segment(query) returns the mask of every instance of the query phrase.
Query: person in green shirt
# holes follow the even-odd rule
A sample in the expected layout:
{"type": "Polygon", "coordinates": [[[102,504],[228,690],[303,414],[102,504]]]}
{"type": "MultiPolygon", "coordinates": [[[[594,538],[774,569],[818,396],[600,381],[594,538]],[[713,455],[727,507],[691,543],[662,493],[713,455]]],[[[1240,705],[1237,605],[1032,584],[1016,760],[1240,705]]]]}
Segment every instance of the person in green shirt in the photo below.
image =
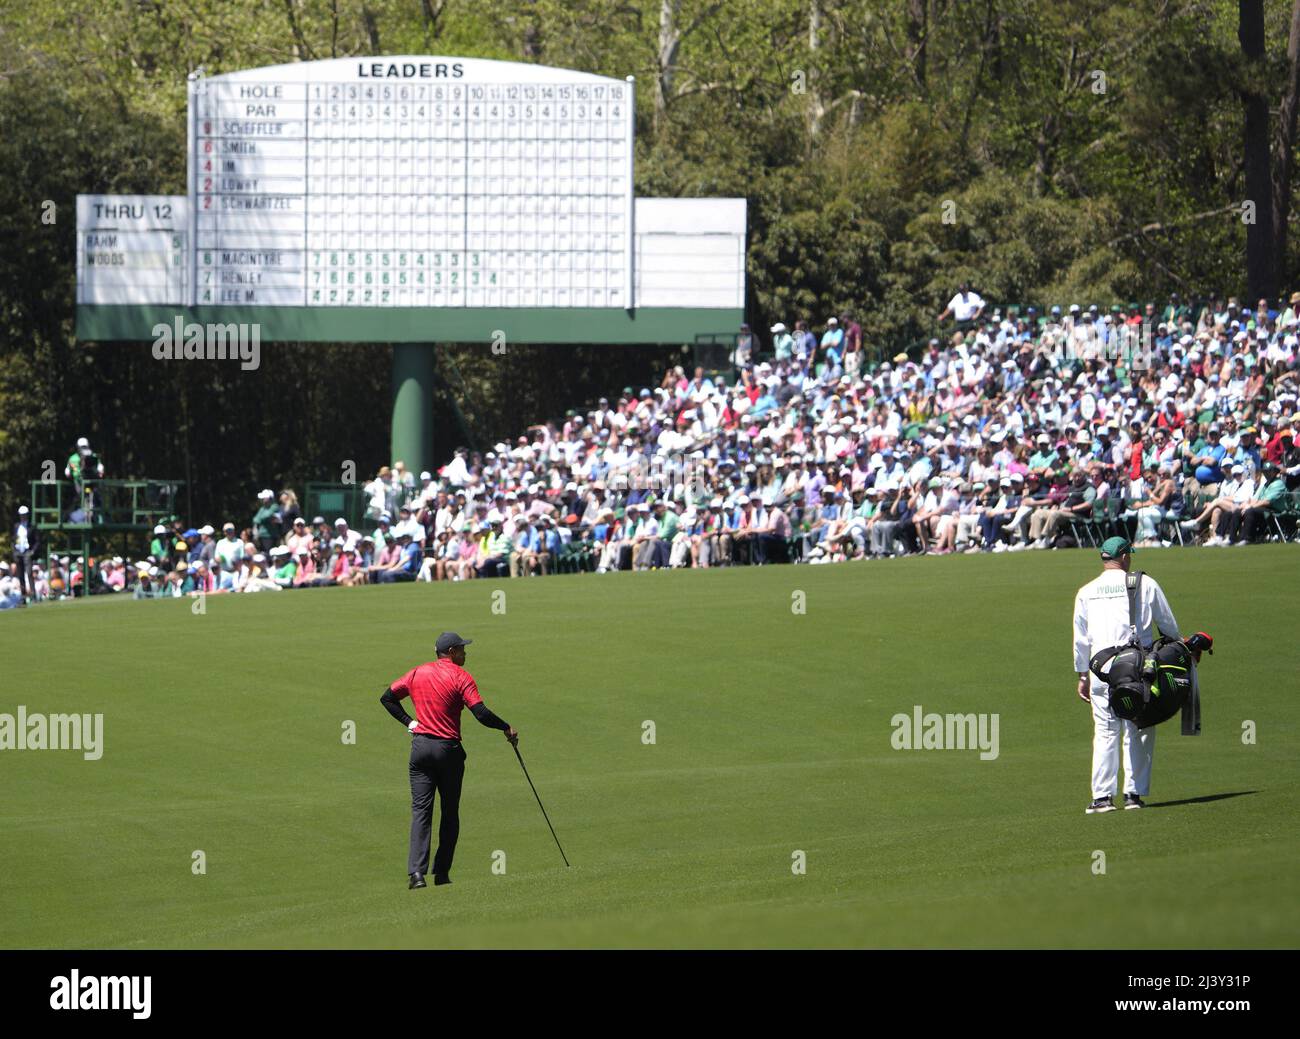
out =
{"type": "Polygon", "coordinates": [[[498,514],[493,516],[490,522],[490,530],[483,544],[483,559],[477,568],[479,577],[499,577],[508,573],[508,565],[513,546],[511,538],[504,533],[502,517],[498,514]]]}
{"type": "Polygon", "coordinates": [[[1231,544],[1246,544],[1252,541],[1262,524],[1265,530],[1274,515],[1281,507],[1288,490],[1276,465],[1271,462],[1265,462],[1262,469],[1266,482],[1258,497],[1247,502],[1231,516],[1228,538],[1231,544]]]}
{"type": "Polygon", "coordinates": [[[65,476],[73,481],[76,495],[76,509],[83,509],[86,514],[86,520],[90,521],[96,504],[92,488],[88,486],[87,481],[104,478],[104,466],[98,456],[94,453],[85,437],[77,439],[76,445],[65,466],[65,476]]]}
{"type": "Polygon", "coordinates": [[[253,517],[253,528],[255,541],[259,549],[264,553],[268,553],[279,540],[280,515],[274,500],[274,493],[267,488],[258,493],[259,507],[253,517]]]}
{"type": "Polygon", "coordinates": [[[172,542],[168,529],[164,524],[157,524],[154,529],[154,536],[150,543],[150,554],[160,565],[164,565],[171,558],[172,542]]]}
{"type": "Polygon", "coordinates": [[[271,579],[282,588],[292,587],[298,568],[297,562],[293,557],[291,550],[286,546],[277,546],[271,550],[271,579]]]}
{"type": "Polygon", "coordinates": [[[1051,438],[1044,433],[1038,436],[1036,442],[1036,452],[1030,457],[1029,470],[1036,472],[1041,472],[1054,468],[1057,460],[1057,451],[1052,447],[1051,438]]]}

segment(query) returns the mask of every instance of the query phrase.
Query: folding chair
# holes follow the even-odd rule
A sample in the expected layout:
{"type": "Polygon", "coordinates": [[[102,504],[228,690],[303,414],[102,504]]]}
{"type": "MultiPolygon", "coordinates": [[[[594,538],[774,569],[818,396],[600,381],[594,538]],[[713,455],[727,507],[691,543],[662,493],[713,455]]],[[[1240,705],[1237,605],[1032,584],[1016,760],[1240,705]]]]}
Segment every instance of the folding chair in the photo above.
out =
{"type": "Polygon", "coordinates": [[[1085,534],[1093,548],[1099,547],[1100,542],[1097,536],[1101,531],[1101,518],[1105,517],[1106,498],[1100,502],[1094,502],[1092,514],[1086,519],[1079,519],[1072,517],[1070,521],[1071,532],[1077,544],[1082,547],[1083,541],[1079,533],[1085,534]]]}

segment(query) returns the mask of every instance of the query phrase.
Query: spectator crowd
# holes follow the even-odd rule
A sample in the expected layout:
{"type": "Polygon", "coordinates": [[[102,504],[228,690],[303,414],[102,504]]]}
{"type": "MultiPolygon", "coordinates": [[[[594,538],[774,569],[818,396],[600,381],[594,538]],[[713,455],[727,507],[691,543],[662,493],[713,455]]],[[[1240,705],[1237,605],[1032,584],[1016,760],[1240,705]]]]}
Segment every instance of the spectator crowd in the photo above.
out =
{"type": "MultiPolygon", "coordinates": [[[[145,559],[100,559],[90,570],[64,556],[30,575],[36,598],[71,594],[81,586],[143,598],[376,583],[518,577],[558,572],[834,562],[910,554],[1009,552],[1094,544],[1110,532],[1123,532],[1142,544],[1224,546],[1294,536],[1300,436],[1300,291],[1278,306],[1214,300],[1193,309],[1172,295],[1166,305],[998,310],[964,285],[938,318],[951,328],[918,352],[866,364],[861,325],[848,313],[827,318],[819,336],[802,320],[774,323],[768,353],[746,327],[729,378],[674,367],[659,382],[537,426],[480,454],[461,449],[436,473],[411,474],[399,461],[365,485],[365,529],[352,529],[344,518],[303,517],[293,491],[262,490],[245,526],[158,526],[145,559]]],[[[0,600],[12,603],[16,579],[7,563],[0,571],[0,600]]]]}

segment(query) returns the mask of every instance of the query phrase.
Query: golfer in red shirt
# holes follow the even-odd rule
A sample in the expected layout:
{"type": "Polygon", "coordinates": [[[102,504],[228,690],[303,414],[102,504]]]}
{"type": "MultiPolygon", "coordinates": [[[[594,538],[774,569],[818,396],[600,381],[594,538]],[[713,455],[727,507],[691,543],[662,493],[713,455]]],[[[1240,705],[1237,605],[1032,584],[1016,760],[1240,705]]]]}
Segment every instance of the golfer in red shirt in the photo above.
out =
{"type": "Polygon", "coordinates": [[[443,632],[436,641],[437,660],[420,665],[396,680],[381,696],[382,705],[413,733],[409,767],[412,802],[412,817],[408,862],[409,889],[424,888],[429,864],[434,791],[440,795],[442,812],[439,828],[439,842],[432,866],[435,885],[450,884],[449,873],[459,832],[458,810],[466,757],[460,741],[459,721],[462,709],[468,707],[476,719],[485,726],[502,730],[510,743],[516,744],[519,733],[490,711],[480,698],[475,681],[465,669],[465,646],[472,642],[452,632],[443,632]],[[409,695],[414,703],[417,718],[411,719],[399,702],[409,695]]]}

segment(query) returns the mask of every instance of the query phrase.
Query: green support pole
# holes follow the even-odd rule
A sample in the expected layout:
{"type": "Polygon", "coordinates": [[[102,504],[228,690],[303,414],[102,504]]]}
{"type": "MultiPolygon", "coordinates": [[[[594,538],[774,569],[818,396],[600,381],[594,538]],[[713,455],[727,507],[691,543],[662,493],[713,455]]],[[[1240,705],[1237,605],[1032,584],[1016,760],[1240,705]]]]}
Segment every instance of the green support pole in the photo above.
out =
{"type": "Polygon", "coordinates": [[[433,470],[433,428],[432,395],[435,371],[435,349],[432,344],[414,343],[394,343],[393,347],[392,380],[391,457],[388,462],[402,460],[407,470],[418,475],[423,470],[433,470]]]}

